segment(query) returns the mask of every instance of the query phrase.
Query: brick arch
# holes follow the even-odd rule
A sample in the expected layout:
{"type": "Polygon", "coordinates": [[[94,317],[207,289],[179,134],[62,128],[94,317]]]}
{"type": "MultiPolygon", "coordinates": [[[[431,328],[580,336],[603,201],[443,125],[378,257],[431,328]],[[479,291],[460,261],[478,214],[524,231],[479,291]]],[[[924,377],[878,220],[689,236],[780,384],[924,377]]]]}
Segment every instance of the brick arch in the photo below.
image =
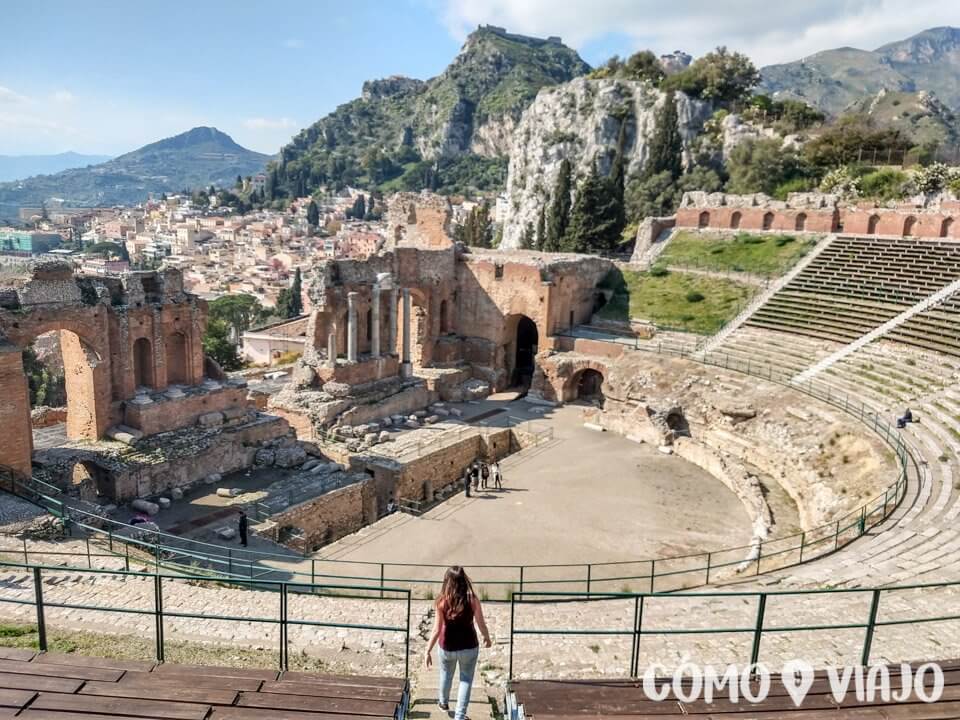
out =
{"type": "Polygon", "coordinates": [[[730,229],[739,229],[742,219],[742,213],[738,210],[732,213],[730,221],[730,229]]]}
{"type": "Polygon", "coordinates": [[[135,388],[143,387],[150,388],[156,388],[156,369],[154,356],[153,345],[149,338],[141,337],[133,341],[132,356],[134,383],[135,388]]]}
{"type": "Polygon", "coordinates": [[[800,232],[805,231],[806,227],[807,217],[806,213],[801,212],[796,216],[795,221],[795,230],[800,232]]]}
{"type": "Polygon", "coordinates": [[[185,333],[177,331],[170,334],[165,340],[165,352],[167,384],[191,384],[189,360],[190,356],[189,350],[190,342],[188,337],[185,333]]]}
{"type": "Polygon", "coordinates": [[[711,217],[709,211],[702,211],[698,217],[698,228],[705,228],[709,227],[711,217]]]}
{"type": "Polygon", "coordinates": [[[774,222],[775,216],[773,212],[767,211],[769,212],[764,213],[762,220],[762,230],[771,230],[773,226],[774,222]]]}
{"type": "Polygon", "coordinates": [[[902,235],[905,237],[912,237],[914,234],[915,227],[917,223],[917,218],[911,214],[910,216],[906,217],[903,224],[903,228],[902,235]]]}
{"type": "Polygon", "coordinates": [[[877,230],[880,220],[880,216],[876,214],[871,214],[868,220],[867,230],[867,234],[873,235],[877,234],[877,230]]]}
{"type": "Polygon", "coordinates": [[[940,232],[940,237],[946,238],[951,236],[951,230],[955,220],[951,217],[945,217],[941,223],[940,232]]]}
{"type": "Polygon", "coordinates": [[[554,389],[556,397],[563,402],[570,402],[577,399],[577,386],[584,372],[590,370],[598,373],[601,377],[603,382],[607,380],[609,369],[606,363],[592,358],[583,358],[561,368],[554,389]]]}

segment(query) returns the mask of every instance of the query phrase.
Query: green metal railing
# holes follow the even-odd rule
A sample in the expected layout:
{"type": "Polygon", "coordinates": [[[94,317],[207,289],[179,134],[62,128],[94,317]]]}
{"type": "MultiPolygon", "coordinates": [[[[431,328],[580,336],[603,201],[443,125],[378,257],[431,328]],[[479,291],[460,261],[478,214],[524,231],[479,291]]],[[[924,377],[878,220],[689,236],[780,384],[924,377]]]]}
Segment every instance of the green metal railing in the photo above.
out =
{"type": "MultiPolygon", "coordinates": [[[[640,677],[640,638],[700,635],[748,635],[750,639],[750,658],[731,658],[730,663],[755,665],[762,660],[762,641],[765,635],[831,632],[824,644],[833,643],[837,631],[862,630],[864,634],[859,647],[859,664],[865,666],[870,664],[876,629],[960,621],[960,612],[950,612],[933,616],[921,615],[881,619],[879,613],[882,596],[905,591],[928,591],[941,587],[953,591],[960,586],[960,581],[869,588],[842,588],[819,590],[671,593],[594,593],[535,592],[513,593],[511,600],[508,679],[513,679],[517,638],[525,636],[610,637],[630,638],[629,676],[633,678],[640,677]],[[558,607],[565,604],[575,603],[587,606],[586,613],[591,614],[594,603],[619,602],[625,604],[624,613],[631,621],[629,625],[597,628],[517,627],[517,609],[527,605],[558,607]],[[817,606],[829,617],[832,611],[849,610],[831,606],[831,599],[858,596],[868,600],[866,616],[862,621],[788,625],[770,625],[768,619],[768,600],[817,597],[817,606]],[[716,627],[685,627],[672,625],[675,620],[690,615],[682,602],[699,598],[715,601],[728,600],[742,608],[743,604],[752,600],[754,604],[753,622],[748,625],[716,627]],[[668,613],[671,626],[652,625],[644,619],[645,605],[655,600],[678,605],[677,610],[668,613]]],[[[551,659],[555,664],[564,662],[552,648],[551,659]]],[[[703,664],[701,658],[691,657],[691,662],[703,664]]],[[[816,657],[813,653],[805,651],[807,657],[816,657]]]]}
{"type": "Polygon", "coordinates": [[[173,583],[212,581],[209,577],[113,570],[73,568],[4,562],[0,562],[0,568],[27,571],[32,577],[33,597],[28,600],[5,596],[0,589],[0,603],[33,606],[35,611],[39,651],[48,651],[47,609],[52,608],[74,611],[104,612],[153,617],[155,659],[164,663],[166,654],[165,619],[191,619],[260,624],[279,628],[278,667],[282,670],[289,670],[289,628],[293,626],[404,634],[405,678],[409,678],[409,666],[411,626],[411,593],[410,589],[393,587],[294,583],[258,580],[230,579],[230,584],[242,588],[274,592],[277,596],[277,614],[268,617],[219,615],[208,612],[198,613],[174,611],[164,607],[164,588],[173,583]],[[65,572],[84,575],[106,575],[129,579],[151,579],[153,584],[153,608],[120,607],[49,601],[44,598],[44,578],[52,578],[65,572]],[[405,604],[405,624],[401,626],[360,624],[290,617],[289,596],[298,594],[320,596],[346,600],[360,598],[387,598],[387,602],[396,601],[405,604]]]}
{"type": "MultiPolygon", "coordinates": [[[[831,404],[863,422],[893,448],[900,466],[898,478],[882,493],[830,523],[800,533],[746,545],[686,555],[612,562],[516,565],[480,565],[470,567],[474,582],[489,599],[509,599],[510,592],[540,589],[599,591],[624,590],[638,584],[650,592],[674,591],[722,581],[734,569],[738,578],[748,573],[754,575],[803,563],[839,550],[888,518],[907,494],[910,472],[918,473],[917,462],[899,434],[870,407],[813,380],[799,385],[791,383],[792,374],[762,363],[738,360],[724,353],[696,353],[695,345],[642,343],[629,335],[613,339],[604,331],[586,339],[618,343],[629,348],[685,358],[757,377],[789,387],[831,404]]],[[[439,587],[446,565],[313,559],[307,564],[293,554],[234,549],[159,532],[146,534],[134,527],[88,513],[64,503],[62,490],[36,479],[18,480],[11,474],[1,486],[34,501],[67,520],[68,529],[87,532],[86,560],[89,568],[99,553],[91,552],[89,542],[111,555],[122,555],[129,569],[131,560],[153,564],[157,573],[160,569],[191,574],[206,572],[228,578],[254,580],[300,580],[311,583],[324,582],[403,585],[428,591],[439,587]],[[267,562],[285,563],[296,567],[271,567],[267,562]]]]}

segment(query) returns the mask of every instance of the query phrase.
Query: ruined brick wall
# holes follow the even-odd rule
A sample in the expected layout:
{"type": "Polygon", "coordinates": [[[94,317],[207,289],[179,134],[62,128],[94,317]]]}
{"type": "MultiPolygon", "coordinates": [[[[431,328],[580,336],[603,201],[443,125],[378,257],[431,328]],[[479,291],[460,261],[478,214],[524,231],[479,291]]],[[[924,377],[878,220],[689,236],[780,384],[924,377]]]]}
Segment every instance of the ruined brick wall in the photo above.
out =
{"type": "Polygon", "coordinates": [[[394,246],[429,248],[444,248],[452,246],[450,223],[452,216],[452,211],[449,201],[446,197],[424,191],[420,193],[396,193],[387,201],[387,223],[388,243],[394,246]]]}
{"type": "Polygon", "coordinates": [[[833,233],[838,232],[861,235],[877,235],[899,237],[960,238],[960,210],[955,203],[944,202],[928,207],[916,207],[907,202],[895,207],[878,207],[868,202],[845,205],[835,196],[816,193],[793,193],[784,201],[778,201],[762,194],[748,195],[732,195],[717,193],[690,192],[685,194],[676,216],[676,227],[733,231],[737,230],[756,231],[833,233]]]}
{"type": "Polygon", "coordinates": [[[32,464],[32,428],[29,421],[30,415],[29,391],[26,377],[23,371],[21,350],[12,344],[0,341],[0,390],[2,397],[0,404],[0,425],[3,429],[3,440],[0,444],[0,467],[10,467],[15,471],[24,475],[30,475],[32,464]]]}
{"type": "Polygon", "coordinates": [[[277,526],[277,533],[282,534],[283,527],[293,527],[302,531],[308,549],[328,543],[353,532],[376,520],[375,505],[371,500],[374,496],[370,480],[365,480],[333,491],[318,497],[296,505],[271,517],[277,526]]]}
{"type": "Polygon", "coordinates": [[[233,387],[222,388],[193,394],[178,398],[170,398],[162,397],[150,404],[142,405],[131,403],[125,404],[124,425],[140,430],[145,436],[195,424],[200,417],[209,413],[244,410],[247,406],[247,392],[245,388],[233,387]]]}

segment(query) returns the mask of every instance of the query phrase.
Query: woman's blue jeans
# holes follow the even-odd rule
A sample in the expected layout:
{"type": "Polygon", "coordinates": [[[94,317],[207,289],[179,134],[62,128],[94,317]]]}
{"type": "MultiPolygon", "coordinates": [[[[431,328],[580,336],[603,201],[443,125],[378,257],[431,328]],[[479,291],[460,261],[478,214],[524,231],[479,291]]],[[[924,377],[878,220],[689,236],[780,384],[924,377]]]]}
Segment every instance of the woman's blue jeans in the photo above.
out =
{"type": "Polygon", "coordinates": [[[455,671],[459,665],[459,684],[455,720],[462,720],[466,715],[479,653],[479,647],[471,649],[447,652],[438,647],[440,680],[439,703],[448,704],[455,671]]]}

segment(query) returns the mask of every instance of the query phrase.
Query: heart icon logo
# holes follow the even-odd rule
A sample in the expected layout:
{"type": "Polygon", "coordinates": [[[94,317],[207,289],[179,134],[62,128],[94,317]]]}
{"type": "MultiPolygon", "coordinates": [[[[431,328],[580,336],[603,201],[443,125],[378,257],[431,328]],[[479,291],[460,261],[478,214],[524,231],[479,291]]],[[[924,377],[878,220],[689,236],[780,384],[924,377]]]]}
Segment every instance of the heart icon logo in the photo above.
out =
{"type": "Polygon", "coordinates": [[[785,663],[781,671],[781,678],[782,684],[796,706],[799,707],[814,682],[814,669],[810,664],[802,660],[795,659],[785,663]]]}

